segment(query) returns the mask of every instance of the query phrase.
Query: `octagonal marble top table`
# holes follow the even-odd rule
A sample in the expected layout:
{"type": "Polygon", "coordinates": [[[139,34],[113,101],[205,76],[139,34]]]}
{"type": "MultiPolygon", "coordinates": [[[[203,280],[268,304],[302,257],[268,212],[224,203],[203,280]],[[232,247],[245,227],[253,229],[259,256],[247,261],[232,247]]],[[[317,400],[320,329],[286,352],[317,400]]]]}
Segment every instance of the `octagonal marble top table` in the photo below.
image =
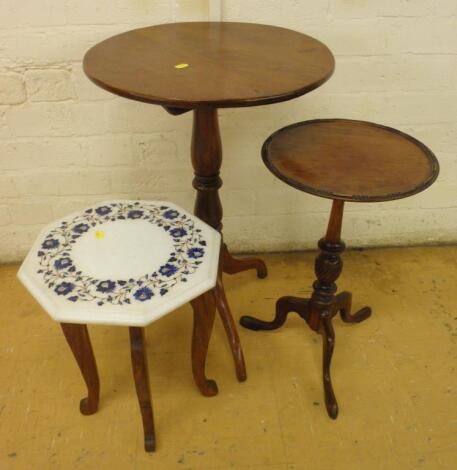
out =
{"type": "Polygon", "coordinates": [[[220,234],[180,207],[168,202],[108,201],[58,220],[45,228],[38,237],[18,273],[19,278],[55,321],[70,323],[144,326],[213,288],[216,282],[220,244],[220,234]]]}
{"type": "Polygon", "coordinates": [[[195,216],[169,202],[116,200],[104,202],[68,216],[49,225],[41,232],[19,270],[18,277],[54,320],[59,321],[86,383],[89,395],[80,402],[80,411],[86,415],[95,413],[98,407],[100,386],[96,363],[86,324],[115,324],[129,326],[133,372],[143,422],[145,451],[155,451],[154,421],[150,396],[147,358],[143,327],[175,309],[187,301],[191,302],[194,312],[194,324],[192,338],[192,369],[195,381],[203,395],[209,396],[217,394],[217,384],[205,376],[205,363],[211,330],[208,326],[208,306],[215,302],[214,287],[216,283],[220,256],[220,234],[195,216]]]}

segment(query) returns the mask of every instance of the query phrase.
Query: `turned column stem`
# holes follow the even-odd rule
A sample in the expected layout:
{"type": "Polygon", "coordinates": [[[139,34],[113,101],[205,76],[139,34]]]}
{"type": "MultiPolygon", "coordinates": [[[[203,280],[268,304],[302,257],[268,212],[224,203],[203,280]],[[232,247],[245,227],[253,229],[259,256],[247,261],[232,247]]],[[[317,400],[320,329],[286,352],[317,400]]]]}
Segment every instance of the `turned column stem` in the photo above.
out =
{"type": "Polygon", "coordinates": [[[337,287],[335,282],[341,273],[343,265],[340,255],[344,250],[345,246],[341,239],[341,234],[343,215],[344,201],[334,199],[325,237],[319,240],[318,245],[321,251],[315,261],[315,268],[316,280],[313,285],[313,293],[311,299],[311,312],[308,322],[310,327],[316,332],[320,329],[322,317],[332,317],[332,308],[337,287]]]}
{"type": "MultiPolygon", "coordinates": [[[[202,106],[195,109],[193,115],[193,129],[191,151],[192,162],[194,170],[193,186],[197,191],[194,214],[217,230],[222,231],[222,207],[218,191],[222,185],[222,181],[219,175],[222,161],[222,148],[218,120],[217,109],[209,106],[202,106]]],[[[193,365],[194,375],[202,393],[209,396],[217,394],[217,388],[215,383],[206,379],[204,373],[204,367],[209,338],[214,317],[214,307],[213,302],[197,302],[192,303],[198,312],[195,316],[193,342],[194,346],[193,365]]],[[[234,359],[238,379],[242,381],[246,379],[246,373],[242,349],[235,325],[225,294],[222,282],[222,273],[224,258],[227,259],[226,247],[222,245],[217,284],[214,290],[215,304],[225,328],[234,359]]]]}
{"type": "Polygon", "coordinates": [[[334,200],[332,206],[331,212],[325,237],[325,240],[330,243],[336,243],[340,242],[344,207],[344,200],[334,200]]]}
{"type": "Polygon", "coordinates": [[[218,120],[217,109],[210,107],[199,107],[194,110],[193,117],[193,129],[191,149],[191,157],[195,176],[193,180],[193,186],[197,190],[197,194],[194,211],[195,215],[197,216],[219,231],[222,229],[222,207],[219,196],[218,191],[222,185],[222,181],[219,175],[222,159],[222,148],[218,120]]]}

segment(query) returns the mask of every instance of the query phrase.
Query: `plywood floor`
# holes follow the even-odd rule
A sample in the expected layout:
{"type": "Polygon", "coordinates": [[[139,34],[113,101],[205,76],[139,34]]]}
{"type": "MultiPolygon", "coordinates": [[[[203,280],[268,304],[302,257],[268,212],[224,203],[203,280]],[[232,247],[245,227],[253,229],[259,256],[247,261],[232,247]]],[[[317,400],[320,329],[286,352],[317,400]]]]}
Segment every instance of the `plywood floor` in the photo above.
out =
{"type": "MultiPolygon", "coordinates": [[[[150,375],[155,410],[158,451],[150,456],[143,451],[142,430],[130,366],[127,328],[118,327],[90,327],[102,385],[100,412],[86,418],[78,413],[78,403],[84,392],[82,379],[57,324],[48,318],[15,279],[16,265],[0,267],[0,470],[13,469],[250,469],[283,470],[326,469],[457,469],[457,247],[434,248],[384,249],[347,252],[340,288],[353,290],[355,308],[368,304],[373,307],[373,316],[363,324],[350,325],[334,320],[337,337],[332,376],[341,411],[337,421],[331,421],[325,413],[321,383],[321,338],[307,329],[299,318],[291,316],[285,327],[275,332],[240,331],[248,368],[248,381],[237,384],[224,332],[217,321],[209,352],[208,376],[217,380],[220,392],[216,398],[201,397],[192,381],[189,355],[192,312],[187,305],[147,328],[150,375]]],[[[247,312],[269,319],[278,295],[308,295],[312,279],[313,253],[265,255],[271,273],[267,280],[257,280],[251,271],[226,279],[227,292],[236,318],[247,312]]]]}

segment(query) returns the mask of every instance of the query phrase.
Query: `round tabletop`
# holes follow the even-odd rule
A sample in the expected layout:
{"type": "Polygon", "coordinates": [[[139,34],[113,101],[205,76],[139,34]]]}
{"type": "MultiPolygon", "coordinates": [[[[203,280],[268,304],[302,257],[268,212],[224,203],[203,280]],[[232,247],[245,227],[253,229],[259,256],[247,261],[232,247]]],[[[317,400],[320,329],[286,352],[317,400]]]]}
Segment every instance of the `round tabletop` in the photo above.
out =
{"type": "Polygon", "coordinates": [[[435,181],[439,172],[439,164],[433,153],[423,144],[411,136],[392,128],[368,122],[339,119],[324,119],[303,122],[291,125],[281,129],[268,138],[262,149],[262,154],[265,164],[274,174],[288,184],[301,190],[322,197],[358,202],[386,201],[403,198],[417,193],[425,189],[435,181]]]}
{"type": "Polygon", "coordinates": [[[133,30],[112,37],[92,47],[84,56],[84,71],[95,84],[111,92],[127,98],[161,105],[166,107],[189,108],[205,105],[216,107],[238,107],[259,105],[283,101],[302,95],[320,86],[332,75],[334,68],[334,58],[329,49],[319,41],[304,34],[283,28],[259,24],[227,22],[192,22],[164,24],[133,30]]]}

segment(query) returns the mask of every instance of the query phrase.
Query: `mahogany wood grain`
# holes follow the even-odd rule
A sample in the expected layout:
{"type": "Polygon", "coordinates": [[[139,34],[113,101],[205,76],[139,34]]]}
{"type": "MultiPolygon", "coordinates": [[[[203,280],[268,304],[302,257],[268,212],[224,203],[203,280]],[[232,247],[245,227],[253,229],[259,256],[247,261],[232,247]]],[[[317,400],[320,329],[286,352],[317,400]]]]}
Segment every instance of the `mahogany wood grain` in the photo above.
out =
{"type": "Polygon", "coordinates": [[[132,367],[136,390],[137,394],[143,423],[144,435],[144,447],[147,452],[154,452],[156,445],[153,414],[151,401],[147,355],[146,351],[144,333],[144,328],[140,327],[129,327],[132,367]]]}
{"type": "Polygon", "coordinates": [[[100,383],[96,363],[91,344],[88,332],[87,325],[79,324],[61,323],[61,328],[68,343],[72,351],[88,389],[88,396],[80,401],[80,412],[84,415],[89,415],[93,414],[97,411],[99,400],[100,383]]]}
{"type": "Polygon", "coordinates": [[[288,184],[306,192],[323,197],[358,202],[387,201],[406,197],[422,191],[434,182],[439,172],[439,167],[436,157],[426,146],[414,138],[395,129],[367,122],[339,119],[325,119],[297,123],[279,130],[267,139],[262,150],[262,156],[267,167],[279,178],[288,184]]]}
{"type": "Polygon", "coordinates": [[[237,377],[240,382],[245,381],[247,377],[245,362],[241,344],[236,326],[225,294],[225,290],[222,281],[222,266],[221,264],[219,271],[217,282],[214,292],[215,296],[216,305],[227,336],[229,340],[230,347],[232,352],[237,377]]]}
{"type": "Polygon", "coordinates": [[[332,243],[340,243],[343,216],[344,204],[344,200],[334,200],[332,204],[331,212],[328,225],[327,230],[325,237],[326,241],[332,243]]]}
{"type": "Polygon", "coordinates": [[[192,368],[194,379],[201,393],[205,396],[215,396],[218,392],[218,388],[216,382],[206,377],[205,369],[207,353],[215,316],[216,308],[214,291],[210,291],[203,294],[191,301],[194,315],[191,356],[192,358],[192,368]]]}
{"type": "Polygon", "coordinates": [[[219,189],[222,185],[222,181],[219,175],[222,161],[222,150],[218,119],[217,110],[211,107],[201,107],[194,110],[193,128],[191,148],[191,156],[194,173],[193,185],[197,192],[194,213],[200,218],[217,230],[222,230],[222,207],[219,195],[219,189]]]}
{"type": "MultiPolygon", "coordinates": [[[[219,174],[222,160],[222,150],[217,112],[215,108],[205,106],[194,109],[194,114],[191,153],[194,174],[193,185],[197,192],[194,212],[197,216],[217,230],[222,230],[222,207],[219,195],[219,188],[223,185],[219,174]]],[[[256,269],[259,277],[265,277],[267,273],[266,267],[263,261],[257,259],[237,260],[230,255],[224,243],[221,250],[221,258],[217,284],[214,290],[215,302],[226,332],[232,351],[238,380],[242,381],[246,379],[246,369],[241,344],[225,293],[222,277],[222,271],[234,273],[250,269],[256,269]]],[[[212,384],[208,391],[203,378],[196,378],[197,384],[204,395],[214,394],[214,388],[212,384]]],[[[202,323],[205,319],[212,324],[213,318],[209,312],[206,316],[202,315],[198,321],[202,323]]],[[[210,331],[212,327],[208,324],[206,329],[210,331]]],[[[197,331],[203,332],[205,328],[201,327],[197,331]]],[[[196,365],[198,370],[201,365],[196,365]]]]}
{"type": "Polygon", "coordinates": [[[113,93],[132,99],[161,105],[172,108],[193,108],[204,105],[219,107],[251,106],[283,101],[302,95],[318,87],[332,75],[334,68],[334,59],[328,48],[317,40],[304,34],[280,27],[248,23],[224,22],[190,22],[165,24],[132,30],[109,38],[91,48],[84,57],[84,70],[87,76],[99,86],[113,93]]]}
{"type": "Polygon", "coordinates": [[[268,273],[267,267],[264,262],[260,259],[251,257],[239,259],[232,256],[229,251],[225,242],[222,247],[222,258],[221,262],[222,264],[223,272],[229,274],[236,274],[246,270],[255,269],[257,273],[257,277],[260,279],[266,278],[268,273]]]}
{"type": "Polygon", "coordinates": [[[304,320],[308,322],[310,313],[309,304],[309,300],[298,297],[290,296],[283,296],[277,300],[274,320],[269,321],[258,319],[254,317],[245,315],[240,318],[240,324],[244,327],[253,331],[266,330],[274,330],[280,328],[286,321],[288,314],[292,312],[298,313],[304,320]]]}

